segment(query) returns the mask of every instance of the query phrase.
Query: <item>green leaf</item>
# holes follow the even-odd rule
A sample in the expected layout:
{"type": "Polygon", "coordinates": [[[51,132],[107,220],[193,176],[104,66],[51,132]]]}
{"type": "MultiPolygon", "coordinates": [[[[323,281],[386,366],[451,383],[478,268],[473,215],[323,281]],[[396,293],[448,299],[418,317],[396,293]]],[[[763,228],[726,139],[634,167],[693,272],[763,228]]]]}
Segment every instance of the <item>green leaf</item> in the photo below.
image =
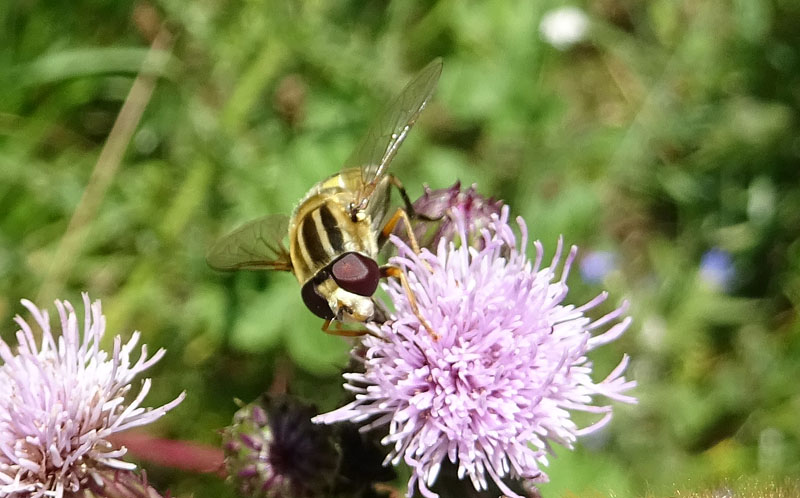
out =
{"type": "MultiPolygon", "coordinates": [[[[351,347],[352,340],[345,338],[325,333],[321,330],[322,321],[304,308],[294,315],[290,325],[285,330],[286,345],[291,357],[297,365],[309,372],[321,375],[330,375],[341,371],[347,363],[347,353],[351,347]]],[[[297,301],[300,301],[298,292],[297,301]]],[[[359,325],[352,325],[353,328],[359,325]]]]}
{"type": "Polygon", "coordinates": [[[122,73],[137,74],[141,72],[167,78],[176,61],[166,52],[150,52],[149,47],[108,47],[66,50],[51,54],[46,54],[32,62],[12,69],[12,81],[23,87],[40,85],[74,78],[113,73],[122,73]]]}
{"type": "Polygon", "coordinates": [[[277,285],[264,292],[254,293],[252,299],[244,306],[241,314],[236,321],[231,334],[231,343],[234,348],[252,353],[267,351],[277,346],[285,330],[294,322],[294,314],[298,311],[296,303],[300,301],[299,292],[287,292],[287,286],[277,285]]]}
{"type": "Polygon", "coordinates": [[[593,453],[581,448],[573,451],[558,446],[549,467],[544,469],[551,481],[540,486],[543,498],[572,497],[616,497],[635,496],[629,473],[620,462],[614,460],[601,450],[593,453]]]}

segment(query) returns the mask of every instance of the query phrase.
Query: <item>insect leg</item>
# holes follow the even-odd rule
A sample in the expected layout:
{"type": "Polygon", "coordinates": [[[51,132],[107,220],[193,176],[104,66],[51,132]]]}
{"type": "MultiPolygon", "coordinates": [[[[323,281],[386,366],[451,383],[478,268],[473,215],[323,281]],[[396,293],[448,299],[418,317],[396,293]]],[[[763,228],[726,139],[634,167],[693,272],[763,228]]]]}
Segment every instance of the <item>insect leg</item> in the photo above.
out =
{"type": "Polygon", "coordinates": [[[419,254],[420,250],[417,239],[413,232],[408,214],[403,208],[398,208],[383,228],[378,238],[378,245],[380,246],[387,240],[389,236],[394,230],[398,222],[402,220],[404,224],[410,244],[415,253],[419,254]]]}
{"type": "Polygon", "coordinates": [[[376,483],[372,486],[374,490],[379,493],[388,493],[388,498],[400,498],[400,491],[390,485],[383,483],[376,483]]]}
{"type": "MultiPolygon", "coordinates": [[[[402,219],[406,230],[409,241],[415,253],[419,254],[421,251],[416,237],[411,226],[409,216],[402,208],[398,208],[394,215],[389,220],[380,233],[378,239],[379,247],[383,244],[388,237],[394,230],[398,222],[402,219]]],[[[432,274],[433,270],[427,261],[423,260],[423,264],[427,267],[432,274]]]]}
{"type": "Polygon", "coordinates": [[[380,268],[382,276],[386,278],[391,277],[399,279],[408,298],[413,313],[420,321],[423,326],[428,332],[434,340],[438,340],[439,336],[433,329],[425,318],[421,314],[419,310],[415,296],[408,283],[407,277],[400,268],[393,266],[387,265],[380,268]]]}
{"type": "Polygon", "coordinates": [[[440,217],[436,218],[421,214],[416,212],[410,199],[401,181],[395,175],[387,175],[390,181],[398,190],[405,205],[405,209],[411,219],[417,219],[425,221],[436,221],[442,218],[440,217]]]}
{"type": "Polygon", "coordinates": [[[368,329],[345,329],[341,328],[341,322],[336,322],[338,328],[331,328],[331,323],[335,321],[329,319],[324,322],[321,328],[322,331],[328,334],[344,337],[360,337],[366,335],[372,335],[379,338],[375,333],[368,329]]]}

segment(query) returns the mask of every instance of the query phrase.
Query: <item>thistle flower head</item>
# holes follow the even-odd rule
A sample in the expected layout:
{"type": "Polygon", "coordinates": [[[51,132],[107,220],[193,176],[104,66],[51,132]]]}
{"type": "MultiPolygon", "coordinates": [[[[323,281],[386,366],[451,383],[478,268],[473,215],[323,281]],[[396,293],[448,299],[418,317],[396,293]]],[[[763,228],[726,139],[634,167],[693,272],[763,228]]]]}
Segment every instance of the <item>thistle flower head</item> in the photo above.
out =
{"type": "Polygon", "coordinates": [[[155,421],[182,401],[184,394],[158,409],[141,407],[151,385],[150,379],[145,379],[135,396],[131,384],[134,378],[158,361],[166,353],[163,349],[148,358],[146,346],[142,345],[137,361],[131,358],[140,336],[136,331],[124,345],[120,336],[116,336],[111,354],[99,348],[105,329],[105,321],[99,300],[92,303],[84,293],[85,316],[82,329],[72,305],[66,301],[56,301],[61,330],[60,336],[53,335],[48,314],[25,299],[21,302],[30,312],[41,333],[38,343],[33,328],[21,317],[14,318],[21,329],[15,334],[19,343],[15,353],[5,341],[0,340],[0,449],[0,495],[15,497],[58,497],[84,489],[88,483],[101,481],[100,473],[116,469],[132,471],[136,465],[121,461],[127,449],[113,447],[108,438],[113,434],[155,421]]]}
{"type": "MultiPolygon", "coordinates": [[[[399,252],[390,262],[405,271],[420,313],[436,333],[437,339],[422,325],[400,283],[390,280],[385,287],[396,310],[393,320],[372,328],[376,336],[365,337],[364,372],[345,374],[347,388],[355,393],[355,400],[341,408],[313,419],[318,423],[361,422],[364,430],[389,425],[383,443],[392,447],[386,462],[404,462],[412,469],[408,497],[418,488],[425,497],[437,496],[431,489],[445,458],[458,465],[458,478],[469,477],[476,491],[488,489],[487,474],[506,496],[519,497],[502,480],[507,477],[535,481],[547,480],[540,467],[547,464],[547,451],[553,442],[571,448],[577,437],[597,430],[611,419],[611,406],[593,403],[596,395],[632,404],[636,399],[623,394],[636,385],[622,376],[628,362],[627,356],[603,381],[594,382],[587,352],[620,336],[631,321],[623,317],[625,304],[594,322],[583,314],[606,299],[604,293],[581,307],[563,303],[567,293],[566,279],[577,252],[571,248],[560,271],[561,241],[549,266],[543,265],[543,247],[536,241],[536,260],[526,258],[527,234],[525,224],[517,219],[522,235],[519,241],[508,223],[508,207],[504,207],[483,232],[483,244],[478,248],[441,240],[435,253],[423,249],[418,255],[397,238],[392,238],[399,252]],[[581,429],[572,419],[570,411],[597,413],[598,421],[581,429]]],[[[463,222],[457,230],[462,240],[467,240],[463,222]]]]}
{"type": "Polygon", "coordinates": [[[227,428],[223,434],[227,469],[243,495],[268,498],[295,498],[328,496],[333,487],[340,456],[335,445],[331,428],[314,425],[310,418],[316,413],[313,407],[285,397],[262,396],[259,400],[240,409],[234,416],[233,425],[227,428]]]}

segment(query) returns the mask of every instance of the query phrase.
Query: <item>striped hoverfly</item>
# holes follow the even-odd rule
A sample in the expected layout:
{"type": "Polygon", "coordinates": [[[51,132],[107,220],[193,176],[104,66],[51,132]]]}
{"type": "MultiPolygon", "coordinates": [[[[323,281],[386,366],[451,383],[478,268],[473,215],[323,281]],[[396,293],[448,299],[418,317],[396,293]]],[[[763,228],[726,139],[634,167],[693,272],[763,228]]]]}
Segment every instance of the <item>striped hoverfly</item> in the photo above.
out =
{"type": "Polygon", "coordinates": [[[276,270],[293,272],[301,286],[301,296],[306,306],[316,315],[325,320],[322,330],[339,335],[361,335],[368,332],[360,330],[329,329],[331,322],[379,322],[385,320],[384,313],[372,298],[381,278],[394,277],[399,278],[417,317],[432,335],[437,336],[419,313],[414,297],[401,270],[389,265],[379,266],[376,261],[379,252],[399,222],[403,222],[414,250],[420,252],[409,223],[415,214],[408,196],[401,183],[388,169],[397,152],[434,92],[442,69],[441,59],[436,58],[415,76],[372,125],[341,171],[315,184],[300,201],[291,215],[268,215],[245,224],[221,239],[211,248],[207,256],[208,265],[219,270],[276,270]],[[390,198],[392,185],[398,189],[405,206],[391,213],[390,198]],[[289,250],[282,244],[288,234],[289,250]]]}

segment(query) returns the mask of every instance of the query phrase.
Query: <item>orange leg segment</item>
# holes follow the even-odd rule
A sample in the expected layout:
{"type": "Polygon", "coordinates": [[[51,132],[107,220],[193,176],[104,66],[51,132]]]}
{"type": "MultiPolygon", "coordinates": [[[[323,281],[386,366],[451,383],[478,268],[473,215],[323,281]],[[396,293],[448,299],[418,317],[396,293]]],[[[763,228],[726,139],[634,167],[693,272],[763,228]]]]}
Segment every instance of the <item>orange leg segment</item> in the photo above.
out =
{"type": "Polygon", "coordinates": [[[366,335],[370,335],[381,338],[369,329],[349,329],[341,328],[341,322],[328,319],[324,322],[321,328],[322,331],[328,334],[343,337],[360,337],[366,335]],[[336,328],[331,328],[331,323],[336,323],[336,328]]]}
{"type": "Polygon", "coordinates": [[[433,329],[426,319],[422,316],[419,310],[415,296],[408,283],[407,277],[400,268],[392,266],[382,266],[381,270],[383,277],[391,277],[399,279],[404,290],[409,300],[410,305],[414,314],[420,321],[423,326],[428,332],[434,340],[438,340],[439,336],[433,329]]]}
{"type": "MultiPolygon", "coordinates": [[[[420,254],[420,248],[415,235],[413,232],[409,217],[406,211],[401,208],[398,208],[394,215],[389,220],[384,227],[380,235],[380,238],[385,239],[393,232],[398,222],[402,220],[407,233],[408,238],[413,250],[416,254],[420,254]]],[[[423,260],[423,264],[427,267],[432,274],[433,270],[428,262],[423,260]]]]}
{"type": "Polygon", "coordinates": [[[420,249],[416,237],[413,232],[409,216],[403,208],[398,208],[383,228],[380,235],[381,239],[387,239],[394,230],[398,222],[402,220],[412,247],[415,253],[420,254],[420,249]]]}
{"type": "Polygon", "coordinates": [[[321,328],[322,331],[328,334],[333,335],[347,337],[359,337],[365,335],[369,333],[369,331],[365,329],[345,329],[338,327],[341,322],[337,322],[337,328],[331,328],[331,323],[334,321],[329,319],[324,322],[321,328]]]}
{"type": "Polygon", "coordinates": [[[400,498],[400,491],[393,487],[387,484],[383,483],[377,483],[372,486],[374,490],[379,493],[388,493],[389,498],[400,498]]]}

